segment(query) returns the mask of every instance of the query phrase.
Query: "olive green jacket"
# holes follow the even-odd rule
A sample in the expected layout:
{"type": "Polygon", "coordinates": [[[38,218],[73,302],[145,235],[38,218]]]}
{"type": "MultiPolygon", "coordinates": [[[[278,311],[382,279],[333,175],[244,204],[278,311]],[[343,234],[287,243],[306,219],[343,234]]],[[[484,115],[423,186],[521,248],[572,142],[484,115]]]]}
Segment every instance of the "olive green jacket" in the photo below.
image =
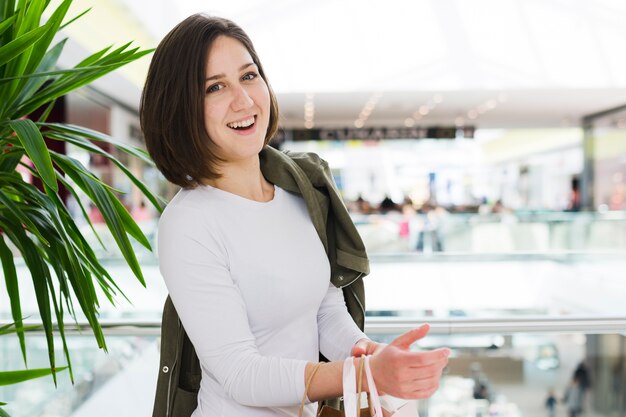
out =
{"type": "MultiPolygon", "coordinates": [[[[327,163],[314,154],[306,153],[282,152],[268,146],[260,154],[261,170],[268,181],[288,191],[300,194],[305,200],[311,219],[327,253],[330,262],[331,272],[330,280],[337,288],[342,288],[348,310],[359,327],[364,329],[365,309],[363,277],[369,273],[369,263],[364,245],[349,215],[334,183],[332,175],[327,163]]],[[[161,348],[160,371],[158,379],[153,413],[153,417],[189,417],[197,406],[197,393],[200,387],[201,371],[198,358],[188,337],[168,296],[164,307],[161,332],[161,348]]]]}

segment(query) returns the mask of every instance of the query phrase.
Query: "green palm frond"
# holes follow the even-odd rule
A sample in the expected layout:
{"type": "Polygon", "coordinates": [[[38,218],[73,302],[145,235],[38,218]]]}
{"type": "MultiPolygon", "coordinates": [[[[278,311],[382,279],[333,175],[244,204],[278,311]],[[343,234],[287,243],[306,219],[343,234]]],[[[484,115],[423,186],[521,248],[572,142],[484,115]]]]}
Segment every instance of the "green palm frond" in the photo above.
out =
{"type": "MultiPolygon", "coordinates": [[[[25,332],[33,326],[24,326],[22,303],[14,257],[20,254],[29,272],[37,303],[41,325],[47,341],[50,368],[7,372],[0,372],[0,385],[18,382],[45,375],[52,375],[56,383],[56,372],[66,367],[56,367],[54,336],[60,336],[70,377],[73,381],[70,356],[65,337],[64,322],[68,315],[74,321],[79,310],[86,317],[99,347],[106,349],[105,339],[98,319],[100,304],[97,289],[112,303],[125,295],[100,262],[59,195],[60,185],[76,198],[81,212],[94,234],[95,230],[79,197],[83,193],[100,211],[117,247],[138,280],[145,286],[145,280],[130,240],[134,241],[151,250],[149,241],[116,196],[114,189],[97,178],[75,158],[49,150],[46,141],[62,141],[108,159],[135,185],[160,213],[165,202],[157,196],[114,155],[93,143],[106,141],[119,152],[152,165],[147,152],[113,140],[110,136],[79,126],[46,122],[47,115],[58,98],[152,52],[126,44],[119,47],[107,47],[87,57],[72,68],[60,68],[57,64],[66,42],[51,43],[60,29],[82,15],[66,19],[72,0],[63,0],[44,22],[42,15],[51,2],[47,0],[0,0],[0,260],[14,324],[0,328],[0,334],[16,333],[25,365],[27,363],[25,332]],[[40,188],[25,180],[17,170],[25,168],[44,185],[40,188]],[[30,120],[29,115],[38,109],[46,109],[39,120],[30,120]]],[[[0,416],[6,413],[0,407],[0,416]]]]}
{"type": "Polygon", "coordinates": [[[0,372],[0,386],[9,385],[14,384],[32,379],[38,378],[52,374],[67,368],[63,367],[61,368],[52,369],[48,368],[42,368],[19,371],[0,372]]]}

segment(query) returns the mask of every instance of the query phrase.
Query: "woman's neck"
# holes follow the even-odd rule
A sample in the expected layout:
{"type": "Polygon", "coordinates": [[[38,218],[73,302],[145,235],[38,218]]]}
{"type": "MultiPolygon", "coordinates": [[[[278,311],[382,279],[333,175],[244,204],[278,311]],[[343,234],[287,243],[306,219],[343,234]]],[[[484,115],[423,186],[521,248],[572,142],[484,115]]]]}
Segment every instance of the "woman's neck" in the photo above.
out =
{"type": "Polygon", "coordinates": [[[260,170],[260,164],[258,158],[253,162],[245,164],[235,164],[231,163],[220,168],[222,176],[220,178],[206,181],[208,185],[254,201],[265,202],[272,200],[274,196],[274,185],[267,181],[260,170]]]}

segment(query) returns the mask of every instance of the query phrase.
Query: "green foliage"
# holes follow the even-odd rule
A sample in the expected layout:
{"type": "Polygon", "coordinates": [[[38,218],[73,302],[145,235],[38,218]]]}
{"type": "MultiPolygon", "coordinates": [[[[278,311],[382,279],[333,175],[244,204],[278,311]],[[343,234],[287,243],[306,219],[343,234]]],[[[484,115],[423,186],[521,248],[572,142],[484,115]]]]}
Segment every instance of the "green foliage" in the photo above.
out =
{"type": "MultiPolygon", "coordinates": [[[[150,244],[130,215],[115,196],[112,189],[95,177],[79,161],[47,149],[46,140],[63,141],[108,158],[132,181],[158,210],[162,210],[161,201],[117,159],[92,142],[99,141],[111,143],[117,150],[151,163],[145,152],[116,142],[107,135],[78,126],[46,123],[46,115],[59,97],[84,86],[112,71],[151,52],[126,44],[116,49],[106,48],[88,57],[71,69],[61,69],[56,65],[66,40],[52,45],[52,40],[62,26],[72,0],[64,0],[44,23],[42,14],[49,5],[49,0],[0,0],[0,259],[14,323],[11,329],[0,327],[0,334],[10,331],[17,335],[24,360],[27,365],[24,325],[14,255],[18,251],[30,273],[37,300],[43,330],[47,339],[50,369],[0,372],[0,385],[51,374],[56,384],[56,372],[62,369],[55,365],[54,334],[61,337],[70,375],[73,379],[63,325],[66,313],[75,320],[74,298],[90,324],[98,346],[106,350],[105,340],[98,319],[99,302],[95,285],[113,303],[115,296],[124,295],[97,258],[58,194],[60,183],[75,197],[81,189],[100,211],[121,252],[137,279],[145,286],[145,281],[131,244],[130,237],[150,250],[150,244]],[[21,165],[42,181],[43,190],[24,180],[17,170],[21,165]],[[39,108],[47,108],[40,120],[34,121],[26,117],[39,108]]],[[[81,206],[84,217],[89,222],[86,210],[81,206]]],[[[0,415],[6,414],[0,407],[0,415]]]]}
{"type": "Polygon", "coordinates": [[[0,386],[14,384],[32,379],[38,378],[49,375],[55,372],[65,369],[65,367],[61,368],[54,369],[46,368],[42,368],[19,371],[15,371],[5,372],[0,373],[0,386]]]}

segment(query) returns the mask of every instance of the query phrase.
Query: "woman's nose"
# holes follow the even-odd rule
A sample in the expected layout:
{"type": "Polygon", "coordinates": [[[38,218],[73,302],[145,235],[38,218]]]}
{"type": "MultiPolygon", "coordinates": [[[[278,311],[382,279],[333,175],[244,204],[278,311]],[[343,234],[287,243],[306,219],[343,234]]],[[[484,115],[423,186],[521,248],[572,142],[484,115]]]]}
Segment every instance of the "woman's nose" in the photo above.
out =
{"type": "Polygon", "coordinates": [[[240,86],[234,88],[234,96],[232,101],[231,106],[234,111],[238,111],[246,109],[252,106],[254,102],[244,87],[240,86]]]}

